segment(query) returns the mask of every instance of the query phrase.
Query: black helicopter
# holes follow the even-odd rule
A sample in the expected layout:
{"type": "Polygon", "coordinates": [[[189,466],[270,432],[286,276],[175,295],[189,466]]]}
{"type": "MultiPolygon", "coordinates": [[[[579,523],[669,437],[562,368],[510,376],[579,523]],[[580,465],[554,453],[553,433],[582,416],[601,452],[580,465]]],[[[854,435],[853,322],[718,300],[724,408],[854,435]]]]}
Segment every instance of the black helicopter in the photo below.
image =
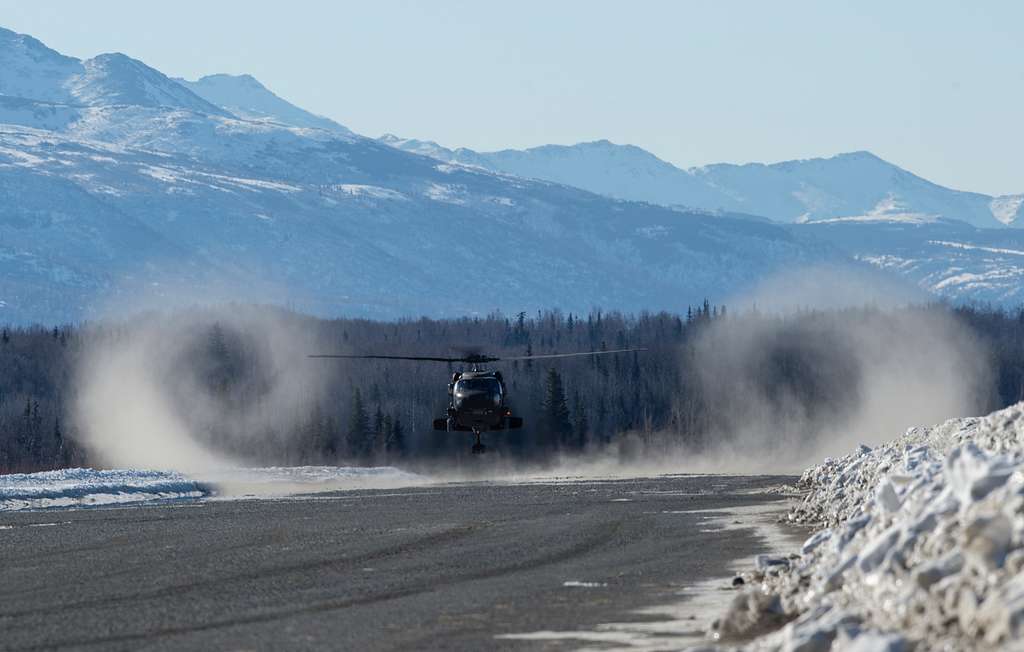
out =
{"type": "Polygon", "coordinates": [[[483,367],[491,362],[566,358],[645,351],[645,348],[624,348],[612,350],[556,354],[523,355],[502,358],[474,353],[460,357],[380,355],[319,354],[308,356],[312,358],[399,360],[442,362],[451,364],[458,363],[471,365],[470,369],[454,372],[448,385],[449,404],[446,417],[433,420],[433,428],[440,431],[453,432],[472,432],[476,438],[471,451],[476,454],[484,453],[486,449],[481,440],[482,432],[516,429],[523,427],[523,419],[513,415],[507,404],[507,391],[501,372],[496,370],[488,370],[483,367]]]}

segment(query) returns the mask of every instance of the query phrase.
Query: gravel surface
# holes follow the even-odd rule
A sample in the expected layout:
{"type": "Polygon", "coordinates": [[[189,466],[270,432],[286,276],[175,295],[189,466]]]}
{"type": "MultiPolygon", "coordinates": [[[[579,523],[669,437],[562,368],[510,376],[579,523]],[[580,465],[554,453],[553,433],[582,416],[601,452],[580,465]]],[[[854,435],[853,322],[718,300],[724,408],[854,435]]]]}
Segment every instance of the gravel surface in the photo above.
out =
{"type": "MultiPolygon", "coordinates": [[[[184,504],[0,513],[0,649],[207,650],[577,649],[580,641],[498,637],[532,632],[588,630],[611,621],[657,621],[659,617],[635,613],[637,609],[677,601],[686,587],[711,578],[727,578],[736,561],[766,551],[764,540],[737,520],[729,509],[779,503],[780,496],[766,489],[796,478],[765,477],[675,476],[652,479],[511,484],[473,483],[396,490],[348,491],[303,498],[197,502],[184,504]]],[[[672,632],[676,649],[701,638],[704,623],[693,623],[689,630],[672,632]]]]}

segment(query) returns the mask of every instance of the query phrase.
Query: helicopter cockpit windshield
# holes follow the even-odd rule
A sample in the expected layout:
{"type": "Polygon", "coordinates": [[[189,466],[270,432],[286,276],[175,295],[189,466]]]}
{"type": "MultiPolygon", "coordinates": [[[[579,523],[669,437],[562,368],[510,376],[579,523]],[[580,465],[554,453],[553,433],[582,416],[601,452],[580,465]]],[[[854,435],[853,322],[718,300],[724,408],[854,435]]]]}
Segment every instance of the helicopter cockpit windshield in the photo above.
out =
{"type": "Polygon", "coordinates": [[[501,401],[501,383],[495,378],[489,377],[460,379],[454,386],[454,396],[457,402],[461,403],[468,402],[486,402],[498,405],[501,401]]]}

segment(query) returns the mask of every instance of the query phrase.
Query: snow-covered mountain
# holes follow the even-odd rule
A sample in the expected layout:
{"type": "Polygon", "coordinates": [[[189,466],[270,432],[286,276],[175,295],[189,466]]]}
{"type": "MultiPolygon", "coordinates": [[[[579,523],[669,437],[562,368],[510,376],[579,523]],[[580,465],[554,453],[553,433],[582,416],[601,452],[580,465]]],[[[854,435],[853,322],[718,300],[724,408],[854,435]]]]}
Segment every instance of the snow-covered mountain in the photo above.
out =
{"type": "Polygon", "coordinates": [[[184,109],[213,115],[230,116],[228,112],[208,102],[181,85],[141,62],[119,53],[105,54],[83,61],[60,54],[31,37],[0,28],[0,95],[43,103],[60,104],[76,107],[127,105],[184,109]]]}
{"type": "Polygon", "coordinates": [[[996,215],[992,203],[1001,199],[982,194],[949,189],[932,183],[881,159],[871,153],[862,151],[821,158],[771,164],[711,165],[689,171],[714,186],[726,190],[749,210],[778,220],[799,222],[829,219],[859,219],[919,222],[941,218],[959,220],[984,229],[1013,224],[1018,214],[1007,210],[996,215]]]}
{"type": "MultiPolygon", "coordinates": [[[[829,245],[805,241],[781,226],[729,214],[717,216],[611,199],[572,187],[441,162],[337,129],[287,125],[289,114],[244,119],[147,66],[122,55],[103,55],[84,62],[64,57],[29,38],[4,31],[0,61],[17,63],[0,68],[0,322],[77,319],[95,314],[112,302],[133,304],[140,292],[160,303],[182,297],[192,301],[211,295],[285,304],[320,314],[357,314],[380,317],[472,314],[497,309],[512,312],[555,306],[578,312],[599,306],[628,310],[681,308],[706,296],[724,297],[773,272],[811,262],[849,260],[829,245]]],[[[235,109],[257,106],[229,96],[208,96],[235,109]]]]}
{"type": "Polygon", "coordinates": [[[229,116],[229,113],[204,100],[159,72],[134,59],[119,53],[101,55],[83,62],[84,72],[70,79],[66,85],[77,100],[87,106],[131,105],[135,106],[176,108],[213,115],[229,116]]]}
{"type": "Polygon", "coordinates": [[[432,142],[385,135],[380,141],[403,150],[499,172],[563,183],[617,198],[665,205],[756,214],[787,223],[842,218],[899,221],[918,221],[942,218],[961,220],[982,228],[1024,224],[1024,195],[997,197],[948,189],[925,180],[867,152],[853,152],[832,157],[767,164],[718,164],[683,170],[636,146],[614,144],[604,140],[567,146],[549,145],[533,148],[482,153],[462,148],[451,150],[432,142]]]}
{"type": "Polygon", "coordinates": [[[351,135],[352,131],[332,120],[308,112],[280,98],[250,75],[238,75],[216,74],[203,77],[196,81],[176,80],[200,97],[240,118],[247,120],[267,120],[297,127],[322,129],[345,135],[351,135]]]}
{"type": "Polygon", "coordinates": [[[31,98],[43,102],[72,102],[74,98],[65,86],[66,81],[84,73],[84,67],[80,60],[60,54],[30,36],[16,33],[0,27],[0,72],[0,96],[31,98]]]}
{"type": "Polygon", "coordinates": [[[0,29],[0,322],[73,320],[99,313],[113,302],[133,304],[141,293],[157,303],[215,296],[285,304],[320,314],[353,314],[378,317],[472,314],[497,309],[512,312],[555,306],[578,312],[597,306],[629,310],[680,309],[707,296],[720,301],[749,288],[767,275],[825,262],[878,269],[942,297],[1012,303],[1023,300],[1024,242],[1013,228],[981,229],[940,216],[950,211],[983,222],[982,206],[1008,224],[1021,212],[1021,197],[991,198],[937,187],[865,153],[767,166],[717,166],[681,171],[641,150],[603,143],[486,155],[394,138],[368,139],[287,103],[250,78],[218,76],[183,84],[125,55],[103,55],[84,61],[61,55],[29,37],[0,29]],[[780,224],[741,213],[756,205],[775,219],[815,218],[801,223],[780,224]],[[680,188],[674,178],[690,184],[686,196],[646,194],[680,188]],[[547,181],[531,171],[537,156],[545,160],[547,181]],[[643,201],[610,198],[578,187],[597,189],[643,201]],[[681,207],[694,204],[717,208],[712,211],[681,207]]]}

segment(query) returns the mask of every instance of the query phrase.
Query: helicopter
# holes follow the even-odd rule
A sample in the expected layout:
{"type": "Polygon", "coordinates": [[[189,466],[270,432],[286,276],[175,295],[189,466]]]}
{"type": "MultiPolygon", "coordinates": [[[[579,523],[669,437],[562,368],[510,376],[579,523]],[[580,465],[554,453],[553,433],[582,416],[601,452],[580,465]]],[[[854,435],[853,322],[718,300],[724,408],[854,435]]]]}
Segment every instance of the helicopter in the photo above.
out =
{"type": "Polygon", "coordinates": [[[473,454],[482,454],[487,450],[481,439],[484,432],[518,429],[523,427],[523,419],[513,415],[508,403],[508,394],[502,373],[497,370],[488,370],[484,366],[494,362],[567,358],[646,351],[646,348],[621,348],[621,349],[568,353],[561,353],[499,357],[473,353],[459,357],[428,356],[378,355],[314,354],[309,358],[423,361],[470,365],[469,369],[453,372],[447,387],[449,402],[445,417],[433,419],[433,430],[449,432],[472,432],[475,440],[471,450],[473,454]]]}

